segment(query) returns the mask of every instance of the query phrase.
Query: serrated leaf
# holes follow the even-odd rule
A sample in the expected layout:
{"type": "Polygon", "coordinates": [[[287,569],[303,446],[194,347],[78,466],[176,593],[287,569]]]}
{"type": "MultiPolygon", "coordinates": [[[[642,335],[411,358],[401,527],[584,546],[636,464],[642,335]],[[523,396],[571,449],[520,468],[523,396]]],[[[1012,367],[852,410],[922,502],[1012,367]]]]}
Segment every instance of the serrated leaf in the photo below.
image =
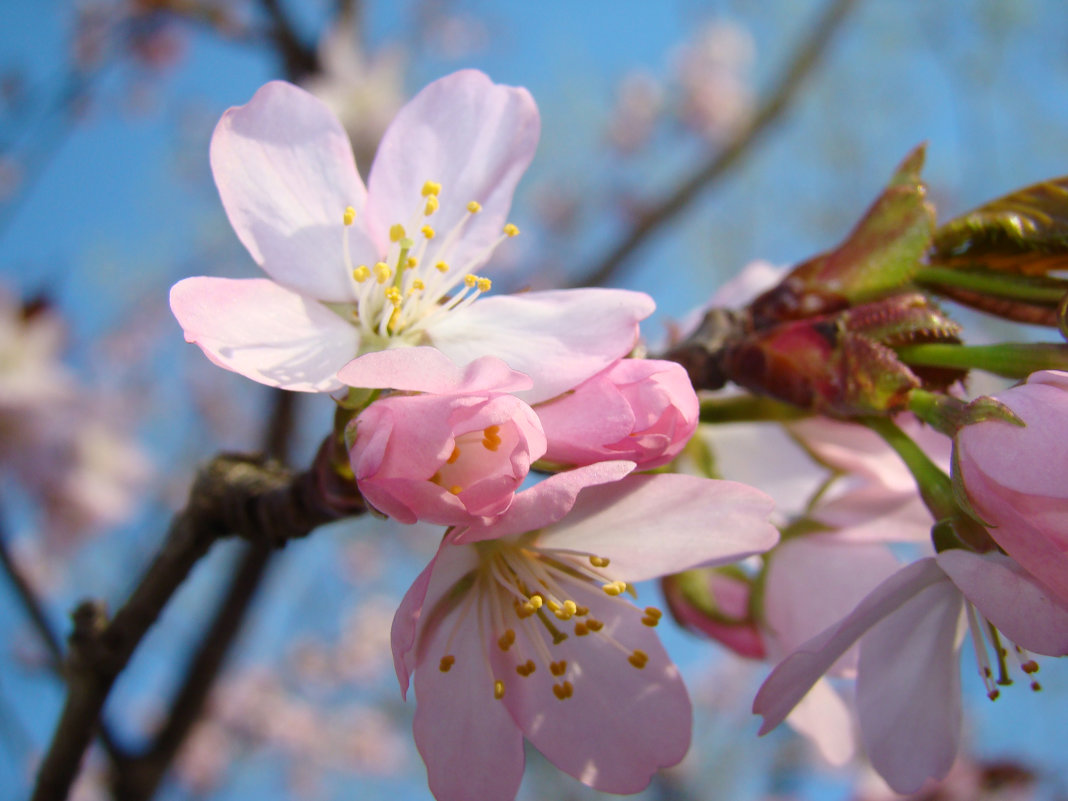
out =
{"type": "Polygon", "coordinates": [[[1037,275],[1068,268],[1068,175],[1018,190],[988,203],[939,227],[935,233],[928,262],[934,266],[985,268],[998,271],[1037,275]]]}

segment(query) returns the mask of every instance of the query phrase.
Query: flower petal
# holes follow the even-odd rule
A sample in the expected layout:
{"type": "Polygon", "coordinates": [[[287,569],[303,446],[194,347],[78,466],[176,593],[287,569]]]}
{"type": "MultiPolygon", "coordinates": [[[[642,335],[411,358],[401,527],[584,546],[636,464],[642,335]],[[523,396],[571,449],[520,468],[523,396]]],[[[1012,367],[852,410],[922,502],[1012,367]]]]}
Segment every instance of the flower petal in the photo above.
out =
{"type": "MultiPolygon", "coordinates": [[[[784,542],[770,554],[766,573],[764,599],[764,617],[768,630],[769,656],[775,660],[797,649],[813,636],[844,618],[878,585],[901,567],[889,548],[881,545],[844,542],[824,536],[809,536],[784,542]]],[[[855,670],[856,653],[852,650],[829,671],[837,676],[855,670]]]]}
{"type": "Polygon", "coordinates": [[[590,615],[604,622],[603,630],[581,637],[573,636],[549,647],[553,659],[567,662],[566,673],[557,677],[541,662],[530,676],[516,677],[513,665],[538,656],[523,630],[507,655],[493,648],[494,662],[509,673],[503,701],[528,739],[558,768],[597,790],[615,793],[635,793],[646,787],[656,769],[679,763],[689,747],[692,718],[691,705],[678,670],[667,655],[653,629],[640,623],[642,612],[620,598],[613,599],[580,582],[575,582],[572,596],[576,603],[589,607],[590,615]],[[561,701],[553,694],[552,684],[570,681],[574,693],[561,701]],[[649,659],[641,670],[627,661],[634,648],[643,651],[649,659]]]}
{"type": "Polygon", "coordinates": [[[213,363],[265,384],[289,390],[312,392],[330,392],[343,386],[336,378],[336,373],[359,349],[358,330],[323,305],[265,279],[230,279],[210,277],[192,277],[180,281],[171,288],[170,307],[184,330],[187,341],[197,344],[213,363]]]}
{"type": "Polygon", "coordinates": [[[814,637],[777,665],[759,690],[753,705],[754,713],[764,716],[759,734],[765,734],[783,721],[811,688],[849,648],[875,624],[893,612],[909,599],[928,587],[939,583],[952,584],[932,557],[907,565],[882,583],[849,614],[838,623],[814,637]]]}
{"type": "Polygon", "coordinates": [[[467,543],[537,530],[556,522],[568,514],[575,504],[576,498],[583,489],[596,485],[616,482],[634,469],[635,463],[627,461],[613,461],[597,463],[556,474],[517,494],[508,510],[491,522],[484,524],[475,524],[455,529],[451,537],[452,542],[467,543]]]}
{"type": "Polygon", "coordinates": [[[638,322],[651,314],[655,306],[651,298],[642,293],[611,289],[574,289],[480,298],[469,306],[442,315],[427,328],[430,342],[459,364],[465,365],[481,356],[490,355],[503,359],[510,367],[531,377],[534,382],[534,389],[516,394],[531,404],[554,397],[576,386],[630,352],[637,338],[638,322]]]}
{"type": "Polygon", "coordinates": [[[980,555],[960,550],[951,550],[939,554],[937,558],[940,566],[964,594],[984,616],[1016,644],[1030,651],[1051,656],[1068,655],[1068,606],[1058,600],[1049,589],[1037,582],[1011,558],[997,553],[980,555]]]}
{"type": "Polygon", "coordinates": [[[963,633],[963,596],[949,580],[925,586],[870,629],[861,641],[857,685],[857,704],[862,740],[873,767],[898,794],[916,792],[928,778],[941,779],[950,770],[958,750],[962,711],[959,654],[963,633]]]}
{"type": "Polygon", "coordinates": [[[224,208],[238,236],[256,262],[275,280],[305,295],[322,301],[343,302],[354,299],[353,283],[343,256],[343,235],[348,235],[355,254],[369,254],[375,251],[357,224],[346,228],[341,220],[348,205],[362,213],[366,192],[358,174],[346,132],[328,107],[308,92],[285,82],[271,81],[258,90],[248,104],[225,111],[213,134],[210,153],[212,169],[224,208]]]}
{"type": "Polygon", "coordinates": [[[626,581],[640,581],[702,565],[730,562],[771,549],[778,540],[778,530],[768,522],[774,502],[764,493],[746,485],[682,475],[634,475],[613,483],[583,489],[567,517],[541,534],[538,547],[592,554],[610,559],[612,575],[626,581]]]}
{"type": "Polygon", "coordinates": [[[785,723],[810,740],[831,765],[840,766],[851,760],[855,752],[854,723],[850,708],[826,680],[818,680],[788,716],[785,723]]]}
{"type": "Polygon", "coordinates": [[[414,650],[418,626],[432,575],[437,559],[436,554],[409,588],[398,607],[391,626],[391,646],[395,670],[400,686],[402,699],[406,700],[410,677],[415,665],[416,654],[414,650]]]}
{"type": "Polygon", "coordinates": [[[461,70],[429,84],[400,110],[380,142],[369,179],[368,224],[375,242],[387,243],[390,225],[407,222],[425,201],[420,192],[427,181],[441,183],[440,208],[432,218],[433,227],[446,234],[465,217],[469,217],[447,260],[469,272],[485,262],[484,252],[500,237],[509,212],[516,185],[533,157],[540,132],[540,121],[536,105],[526,89],[495,84],[484,74],[475,70],[461,70]],[[465,206],[473,200],[482,205],[482,212],[469,216],[465,206]]]}
{"type": "Polygon", "coordinates": [[[338,374],[339,380],[354,387],[390,389],[441,394],[457,393],[506,392],[529,389],[533,382],[524,374],[513,371],[500,359],[488,356],[477,359],[462,369],[438,349],[429,347],[403,347],[365,354],[346,365],[338,374]]]}
{"type": "Polygon", "coordinates": [[[414,681],[417,703],[413,726],[416,745],[426,765],[430,790],[438,801],[466,801],[476,799],[491,801],[514,801],[524,767],[523,738],[504,704],[494,698],[494,678],[487,668],[486,649],[490,645],[482,640],[478,606],[464,605],[464,600],[479,590],[469,587],[466,593],[455,593],[456,581],[477,558],[473,548],[441,546],[419,620],[418,656],[414,681]],[[450,654],[456,661],[446,673],[439,669],[440,659],[450,654]]]}

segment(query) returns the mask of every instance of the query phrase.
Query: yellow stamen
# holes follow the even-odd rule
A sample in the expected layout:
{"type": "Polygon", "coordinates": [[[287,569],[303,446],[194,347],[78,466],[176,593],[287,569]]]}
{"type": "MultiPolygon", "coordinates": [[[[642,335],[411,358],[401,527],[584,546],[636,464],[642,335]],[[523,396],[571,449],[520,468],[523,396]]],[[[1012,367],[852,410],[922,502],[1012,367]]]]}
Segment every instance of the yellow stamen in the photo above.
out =
{"type": "Polygon", "coordinates": [[[343,223],[346,227],[352,225],[356,217],[356,211],[352,206],[348,206],[344,211],[343,216],[343,223]]]}
{"type": "Polygon", "coordinates": [[[384,284],[389,281],[393,274],[389,266],[383,262],[379,262],[374,265],[373,271],[379,284],[384,284]]]}
{"type": "Polygon", "coordinates": [[[560,684],[553,684],[553,694],[560,700],[564,700],[572,696],[573,692],[573,687],[569,681],[565,681],[560,684]]]}
{"type": "Polygon", "coordinates": [[[429,216],[435,213],[439,207],[439,202],[437,197],[432,195],[427,198],[424,208],[424,215],[429,216]]]}
{"type": "Polygon", "coordinates": [[[410,291],[411,292],[423,290],[425,289],[425,283],[420,279],[414,279],[411,284],[410,291]]]}
{"type": "Polygon", "coordinates": [[[610,560],[607,558],[596,556],[589,556],[589,561],[591,565],[598,568],[602,568],[606,567],[610,564],[610,560]]]}
{"type": "Polygon", "coordinates": [[[503,651],[507,651],[516,640],[516,636],[514,630],[508,629],[498,638],[498,647],[503,651]]]}
{"type": "Polygon", "coordinates": [[[477,287],[479,291],[484,293],[489,291],[491,289],[492,285],[491,279],[483,277],[479,277],[476,282],[477,287]]]}
{"type": "Polygon", "coordinates": [[[503,232],[506,236],[511,237],[518,235],[520,231],[517,226],[511,223],[509,223],[504,226],[503,232]]]}
{"type": "Polygon", "coordinates": [[[460,485],[454,485],[449,488],[449,492],[454,495],[460,495],[463,490],[460,485]]]}
{"type": "Polygon", "coordinates": [[[447,464],[454,464],[460,456],[460,450],[458,446],[454,446],[454,448],[452,452],[446,461],[447,464]]]}
{"type": "Polygon", "coordinates": [[[499,700],[503,698],[505,693],[505,686],[502,680],[497,680],[494,684],[494,699],[499,700]]]}
{"type": "Polygon", "coordinates": [[[516,666],[516,672],[521,676],[525,677],[530,675],[535,672],[536,666],[532,660],[528,659],[526,663],[516,666]]]}
{"type": "Polygon", "coordinates": [[[466,207],[469,212],[473,214],[480,212],[482,208],[481,204],[473,200],[468,203],[466,207]]]}
{"type": "Polygon", "coordinates": [[[444,673],[448,673],[455,662],[455,657],[452,655],[446,655],[441,658],[439,665],[439,670],[444,673]]]}
{"type": "Polygon", "coordinates": [[[553,676],[562,676],[566,672],[567,666],[566,660],[562,660],[550,663],[550,670],[553,676]]]}
{"type": "Polygon", "coordinates": [[[432,227],[428,225],[424,225],[421,229],[421,232],[426,239],[429,240],[433,239],[436,233],[432,227]]]}
{"type": "Polygon", "coordinates": [[[393,242],[397,242],[406,237],[406,233],[402,224],[396,223],[391,226],[389,233],[390,240],[393,242]]]}
{"type": "Polygon", "coordinates": [[[605,593],[610,596],[617,596],[623,593],[626,589],[626,583],[621,581],[616,581],[603,585],[602,588],[605,593]]]}
{"type": "Polygon", "coordinates": [[[628,662],[637,669],[643,669],[646,665],[648,661],[648,655],[643,651],[636,648],[628,658],[628,662]]]}
{"type": "Polygon", "coordinates": [[[468,274],[464,276],[464,284],[468,287],[474,287],[478,281],[478,277],[472,274],[468,274]]]}
{"type": "Polygon", "coordinates": [[[405,267],[408,269],[414,269],[418,264],[418,258],[410,256],[405,260],[405,267]]]}
{"type": "Polygon", "coordinates": [[[450,269],[448,264],[444,261],[440,261],[435,264],[435,268],[441,273],[446,273],[450,269]]]}
{"type": "Polygon", "coordinates": [[[353,279],[359,283],[363,283],[370,275],[370,269],[365,265],[361,265],[352,271],[353,279]]]}
{"type": "Polygon", "coordinates": [[[423,186],[421,191],[422,197],[437,196],[441,190],[441,183],[430,181],[426,181],[423,186]]]}

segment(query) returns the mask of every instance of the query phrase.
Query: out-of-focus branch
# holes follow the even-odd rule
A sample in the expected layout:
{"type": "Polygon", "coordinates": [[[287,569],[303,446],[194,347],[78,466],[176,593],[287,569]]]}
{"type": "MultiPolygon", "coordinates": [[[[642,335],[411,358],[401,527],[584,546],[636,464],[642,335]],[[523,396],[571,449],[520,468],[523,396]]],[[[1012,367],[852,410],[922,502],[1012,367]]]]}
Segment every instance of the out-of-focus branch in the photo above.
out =
{"type": "Polygon", "coordinates": [[[265,550],[284,546],[289,540],[305,536],[320,525],[365,511],[352,483],[345,484],[329,469],[333,440],[329,439],[310,470],[296,474],[275,461],[263,457],[226,454],[218,456],[201,471],[193,485],[186,508],[174,518],[162,548],[129,598],[109,622],[100,603],[86,601],[75,610],[67,668],[68,696],[50,746],[40,766],[32,801],[61,801],[66,798],[85,751],[95,731],[101,711],[114,682],[161,611],[198,562],[216,541],[234,534],[265,550]]]}
{"type": "Polygon", "coordinates": [[[833,35],[856,4],[856,0],[831,0],[805,39],[788,62],[779,80],[758,108],[751,121],[703,166],[665,198],[649,205],[623,239],[598,263],[572,282],[573,286],[596,286],[606,284],[647,238],[685,209],[695,198],[738,163],[788,107],[805,80],[819,61],[833,35]]]}
{"type": "Polygon", "coordinates": [[[48,619],[43,606],[28,579],[24,576],[8,547],[4,530],[0,529],[0,566],[10,581],[24,609],[47,650],[52,668],[60,672],[63,660],[63,648],[48,619]]]}
{"type": "MultiPolygon", "coordinates": [[[[256,594],[265,577],[275,551],[262,546],[248,545],[237,559],[228,587],[184,672],[184,677],[171,703],[168,715],[149,746],[141,753],[114,760],[111,792],[118,801],[138,801],[152,797],[193,727],[199,719],[217,677],[239,633],[256,594]]],[[[285,462],[288,454],[298,394],[272,389],[272,407],[264,438],[264,453],[285,462]]]]}
{"type": "Polygon", "coordinates": [[[290,19],[278,0],[261,0],[261,5],[272,23],[272,36],[284,65],[284,71],[290,80],[295,81],[319,69],[318,55],[314,47],[308,45],[301,41],[290,19]]]}

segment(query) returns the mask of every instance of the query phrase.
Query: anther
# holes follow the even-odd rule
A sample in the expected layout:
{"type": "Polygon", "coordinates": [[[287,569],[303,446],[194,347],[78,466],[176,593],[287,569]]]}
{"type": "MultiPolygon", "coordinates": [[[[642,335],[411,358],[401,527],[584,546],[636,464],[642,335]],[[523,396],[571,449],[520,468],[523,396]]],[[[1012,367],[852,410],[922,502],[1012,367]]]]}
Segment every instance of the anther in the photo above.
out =
{"type": "Polygon", "coordinates": [[[496,680],[494,683],[494,697],[497,701],[503,698],[505,693],[505,687],[504,682],[500,680],[496,680]]]}
{"type": "Polygon", "coordinates": [[[516,637],[514,630],[508,628],[499,638],[497,642],[498,646],[502,651],[506,651],[514,644],[516,637]]]}
{"type": "Polygon", "coordinates": [[[509,223],[504,226],[503,232],[506,236],[511,237],[518,235],[520,231],[517,226],[511,223],[509,223]]]}
{"type": "Polygon", "coordinates": [[[586,623],[580,621],[575,624],[574,632],[576,636],[585,636],[589,634],[589,629],[586,623]]]}
{"type": "Polygon", "coordinates": [[[492,283],[491,279],[483,277],[477,277],[476,283],[478,290],[483,293],[489,292],[492,287],[492,283]]]}
{"type": "Polygon", "coordinates": [[[602,586],[603,591],[610,596],[617,596],[623,593],[626,589],[626,583],[621,581],[614,581],[602,586]]]}
{"type": "Polygon", "coordinates": [[[454,495],[459,495],[463,490],[460,485],[454,485],[449,488],[449,492],[454,495]]]}
{"type": "Polygon", "coordinates": [[[346,227],[352,225],[356,217],[356,211],[352,206],[348,206],[344,211],[343,216],[343,223],[346,227]]]}
{"type": "Polygon", "coordinates": [[[436,196],[430,195],[427,199],[424,208],[424,216],[429,216],[435,213],[439,206],[439,202],[436,196]]]}
{"type": "Polygon", "coordinates": [[[420,291],[425,289],[425,283],[420,279],[414,279],[411,284],[410,289],[410,293],[416,291],[420,291]]]}
{"type": "Polygon", "coordinates": [[[1000,695],[1000,691],[996,688],[992,688],[987,694],[988,698],[992,701],[996,701],[1000,695]]]}
{"type": "Polygon", "coordinates": [[[370,269],[365,265],[361,265],[352,271],[353,279],[359,283],[363,283],[370,275],[370,269]]]}
{"type": "Polygon", "coordinates": [[[481,204],[473,200],[468,203],[466,207],[469,212],[473,214],[480,212],[482,208],[481,204]]]}
{"type": "Polygon", "coordinates": [[[373,271],[379,284],[385,284],[392,276],[392,270],[385,262],[379,262],[374,265],[373,271]]]}
{"type": "Polygon", "coordinates": [[[585,616],[589,613],[589,608],[581,605],[578,605],[576,608],[575,615],[580,617],[585,616]]]}
{"type": "Polygon", "coordinates": [[[389,237],[392,242],[398,242],[406,237],[406,233],[402,224],[398,223],[392,225],[389,231],[389,237]]]}
{"type": "Polygon", "coordinates": [[[440,261],[435,264],[435,269],[441,273],[445,273],[449,271],[450,267],[445,261],[440,261]]]}
{"type": "Polygon", "coordinates": [[[560,700],[564,700],[572,696],[573,692],[573,687],[569,681],[565,681],[559,684],[554,684],[552,689],[555,696],[560,700]]]}
{"type": "Polygon", "coordinates": [[[1040,683],[1036,681],[1033,681],[1030,686],[1032,691],[1037,692],[1041,691],[1042,687],[1040,683]]]}
{"type": "Polygon", "coordinates": [[[470,288],[475,286],[478,280],[478,277],[472,274],[468,274],[464,276],[464,285],[470,288]]]}
{"type": "Polygon", "coordinates": [[[460,451],[459,446],[455,446],[452,452],[446,461],[447,464],[453,464],[459,459],[460,455],[460,451]]]}
{"type": "Polygon", "coordinates": [[[405,260],[405,265],[406,269],[415,269],[418,265],[418,258],[410,256],[405,260]]]}
{"type": "Polygon", "coordinates": [[[455,657],[452,655],[446,655],[441,658],[439,665],[439,670],[444,673],[448,673],[455,662],[455,657]]]}
{"type": "Polygon", "coordinates": [[[593,632],[599,632],[603,627],[603,622],[597,619],[593,618],[588,618],[585,623],[589,630],[593,632]]]}
{"type": "Polygon", "coordinates": [[[566,672],[567,666],[566,660],[562,660],[550,663],[550,671],[555,676],[562,676],[566,672]]]}
{"type": "Polygon", "coordinates": [[[426,181],[422,188],[421,193],[423,197],[436,196],[441,192],[441,184],[433,181],[426,181]]]}
{"type": "Polygon", "coordinates": [[[526,677],[535,672],[536,666],[533,660],[528,659],[526,663],[516,666],[516,672],[521,676],[526,677]]]}
{"type": "Polygon", "coordinates": [[[424,225],[420,230],[424,237],[428,240],[433,239],[435,235],[435,231],[432,227],[428,225],[424,225]]]}
{"type": "Polygon", "coordinates": [[[602,568],[609,566],[610,560],[607,558],[596,556],[591,555],[589,558],[589,562],[593,567],[602,568]]]}
{"type": "Polygon", "coordinates": [[[641,623],[649,627],[653,627],[657,626],[662,616],[662,612],[658,609],[654,607],[645,607],[644,614],[641,619],[641,623]]]}
{"type": "Polygon", "coordinates": [[[1021,667],[1024,672],[1028,674],[1032,674],[1038,672],[1039,666],[1037,662],[1033,660],[1029,660],[1021,664],[1021,667]]]}
{"type": "Polygon", "coordinates": [[[643,669],[646,665],[648,661],[648,655],[643,651],[639,649],[635,649],[628,658],[628,662],[637,669],[643,669]]]}

